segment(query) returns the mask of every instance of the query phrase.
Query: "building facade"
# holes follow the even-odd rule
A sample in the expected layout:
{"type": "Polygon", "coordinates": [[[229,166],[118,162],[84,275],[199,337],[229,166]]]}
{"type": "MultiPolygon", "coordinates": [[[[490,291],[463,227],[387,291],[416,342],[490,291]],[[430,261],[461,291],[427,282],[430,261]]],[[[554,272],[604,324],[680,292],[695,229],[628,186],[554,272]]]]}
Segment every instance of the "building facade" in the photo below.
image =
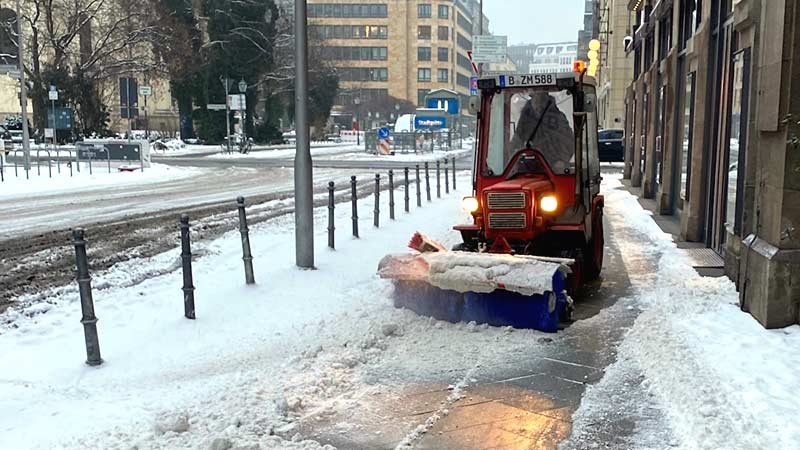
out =
{"type": "Polygon", "coordinates": [[[309,31],[324,40],[325,58],[333,62],[340,77],[340,92],[335,103],[339,106],[349,106],[356,102],[365,103],[390,96],[423,106],[426,94],[433,90],[446,89],[454,91],[465,97],[469,95],[470,81],[473,71],[468,52],[472,51],[472,38],[480,8],[476,0],[432,0],[423,2],[407,0],[361,0],[358,4],[345,0],[314,0],[308,4],[309,31]]]}
{"type": "Polygon", "coordinates": [[[598,38],[600,28],[599,5],[598,0],[585,0],[585,4],[583,20],[583,27],[578,34],[578,46],[577,53],[578,59],[588,61],[589,42],[594,39],[598,38]]]}
{"type": "Polygon", "coordinates": [[[533,61],[528,65],[528,73],[548,73],[573,72],[573,65],[577,57],[578,51],[578,46],[576,42],[558,42],[556,43],[547,43],[539,44],[534,52],[533,61]]]}
{"type": "Polygon", "coordinates": [[[781,327],[800,322],[800,185],[800,149],[798,143],[800,104],[800,0],[630,0],[628,8],[635,17],[627,56],[633,61],[633,80],[626,92],[626,176],[633,187],[640,187],[643,197],[655,199],[659,213],[679,216],[682,237],[688,241],[701,242],[724,258],[725,272],[738,286],[742,309],[750,312],[764,327],[781,327]]]}
{"type": "Polygon", "coordinates": [[[516,67],[527,71],[533,62],[537,45],[535,44],[522,44],[518,45],[509,45],[507,51],[507,56],[512,60],[516,67]]]}
{"type": "Polygon", "coordinates": [[[626,36],[630,35],[631,19],[631,13],[628,8],[628,0],[597,0],[599,7],[599,39],[601,43],[600,58],[600,69],[598,73],[598,107],[599,125],[603,128],[623,128],[625,120],[625,93],[633,78],[632,59],[626,57],[626,36]]]}

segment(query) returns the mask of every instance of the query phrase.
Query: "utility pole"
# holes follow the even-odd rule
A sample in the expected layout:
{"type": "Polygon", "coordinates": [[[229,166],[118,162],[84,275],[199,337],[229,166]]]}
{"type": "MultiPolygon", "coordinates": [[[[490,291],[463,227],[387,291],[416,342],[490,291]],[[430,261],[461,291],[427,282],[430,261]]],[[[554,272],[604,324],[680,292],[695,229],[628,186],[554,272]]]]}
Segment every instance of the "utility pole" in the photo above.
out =
{"type": "Polygon", "coordinates": [[[20,1],[16,0],[17,29],[18,47],[18,55],[20,74],[20,98],[22,119],[23,137],[23,143],[24,163],[26,174],[30,172],[30,138],[28,126],[27,99],[27,89],[25,75],[24,57],[25,53],[20,1]]]}
{"type": "Polygon", "coordinates": [[[296,143],[296,149],[294,170],[295,194],[296,264],[301,268],[312,269],[314,265],[313,214],[313,173],[310,146],[310,135],[308,111],[308,47],[307,24],[307,0],[295,0],[295,10],[296,62],[295,97],[296,143]]]}

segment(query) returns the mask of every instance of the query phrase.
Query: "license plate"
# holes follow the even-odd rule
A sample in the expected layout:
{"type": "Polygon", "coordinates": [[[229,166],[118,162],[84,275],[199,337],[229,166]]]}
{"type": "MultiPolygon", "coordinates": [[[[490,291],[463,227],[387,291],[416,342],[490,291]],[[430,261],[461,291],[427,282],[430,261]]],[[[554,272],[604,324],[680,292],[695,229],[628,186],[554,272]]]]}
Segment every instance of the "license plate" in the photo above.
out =
{"type": "Polygon", "coordinates": [[[501,88],[512,87],[526,87],[547,86],[556,85],[556,78],[555,74],[528,74],[526,75],[503,75],[499,76],[499,84],[501,88]]]}

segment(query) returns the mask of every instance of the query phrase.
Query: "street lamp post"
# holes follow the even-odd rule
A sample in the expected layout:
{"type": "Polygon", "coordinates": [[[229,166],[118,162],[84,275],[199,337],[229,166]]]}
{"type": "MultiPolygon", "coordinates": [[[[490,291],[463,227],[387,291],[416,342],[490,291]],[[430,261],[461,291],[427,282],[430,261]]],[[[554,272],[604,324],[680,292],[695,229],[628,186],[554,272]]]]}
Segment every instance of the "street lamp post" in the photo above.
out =
{"type": "Polygon", "coordinates": [[[243,78],[238,84],[240,95],[241,120],[242,134],[242,139],[244,145],[246,141],[246,105],[246,91],[248,86],[243,78]]]}
{"type": "Polygon", "coordinates": [[[25,76],[24,56],[25,52],[24,48],[25,40],[23,36],[22,16],[21,12],[20,1],[16,0],[16,5],[18,52],[18,57],[20,73],[20,98],[22,119],[23,141],[24,164],[26,173],[26,177],[29,177],[30,165],[30,138],[28,126],[27,99],[27,88],[25,76]]]}
{"type": "Polygon", "coordinates": [[[360,98],[356,97],[353,101],[355,106],[355,110],[356,130],[357,142],[357,146],[360,146],[360,135],[361,127],[359,119],[359,112],[360,98]]]}
{"type": "Polygon", "coordinates": [[[312,161],[310,149],[310,128],[308,106],[308,45],[307,0],[295,0],[294,5],[295,16],[296,62],[295,95],[296,149],[294,165],[295,209],[296,265],[301,268],[314,269],[314,255],[313,178],[312,161]]]}
{"type": "Polygon", "coordinates": [[[227,153],[231,154],[230,129],[230,105],[228,100],[229,96],[229,80],[227,76],[225,77],[220,76],[220,81],[224,84],[225,100],[226,122],[226,135],[227,153]]]}

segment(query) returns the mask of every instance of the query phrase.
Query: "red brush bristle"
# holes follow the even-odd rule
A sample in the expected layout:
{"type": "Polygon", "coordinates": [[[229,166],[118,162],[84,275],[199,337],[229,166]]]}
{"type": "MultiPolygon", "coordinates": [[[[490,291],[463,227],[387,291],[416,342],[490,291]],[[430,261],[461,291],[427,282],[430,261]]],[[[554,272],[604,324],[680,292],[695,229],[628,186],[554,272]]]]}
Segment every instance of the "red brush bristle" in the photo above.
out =
{"type": "Polygon", "coordinates": [[[416,250],[422,253],[431,252],[435,252],[446,251],[445,247],[437,242],[418,232],[414,234],[414,235],[408,245],[409,248],[416,250]]]}
{"type": "Polygon", "coordinates": [[[422,243],[423,245],[424,240],[423,236],[418,232],[416,232],[411,239],[408,244],[408,247],[414,250],[421,251],[422,243]]]}

